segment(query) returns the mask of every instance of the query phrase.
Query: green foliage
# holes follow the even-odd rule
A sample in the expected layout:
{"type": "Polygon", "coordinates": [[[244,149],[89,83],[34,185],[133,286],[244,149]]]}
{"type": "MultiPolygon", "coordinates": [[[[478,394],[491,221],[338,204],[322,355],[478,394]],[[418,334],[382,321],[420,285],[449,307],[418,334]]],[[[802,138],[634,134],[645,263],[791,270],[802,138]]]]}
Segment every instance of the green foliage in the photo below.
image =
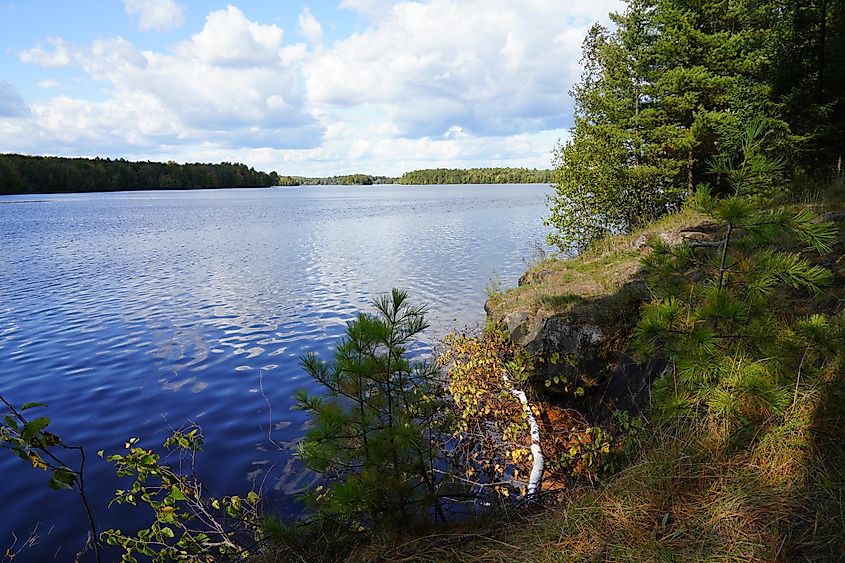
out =
{"type": "Polygon", "coordinates": [[[393,183],[396,179],[383,176],[375,176],[364,174],[351,174],[349,175],[340,175],[325,177],[295,177],[291,179],[297,183],[294,185],[367,185],[393,183]]]}
{"type": "Polygon", "coordinates": [[[712,173],[725,180],[728,188],[727,192],[733,194],[741,193],[746,196],[759,196],[770,200],[778,195],[783,186],[785,161],[782,157],[765,154],[764,149],[773,132],[766,120],[757,118],[746,124],[743,130],[729,130],[723,138],[724,152],[714,157],[708,169],[712,173]]]}
{"type": "MultiPolygon", "coordinates": [[[[831,271],[810,261],[808,251],[818,255],[828,252],[837,232],[831,223],[820,222],[808,211],[759,211],[749,198],[737,195],[718,201],[703,187],[691,201],[721,225],[721,238],[714,244],[673,247],[655,241],[652,254],[643,260],[656,299],[645,307],[636,332],[638,349],[642,357],[666,356],[670,363],[666,374],[656,383],[654,391],[656,413],[661,420],[710,420],[731,433],[772,424],[798,399],[799,386],[817,374],[829,360],[834,328],[827,317],[818,313],[803,316],[792,311],[793,303],[801,303],[801,295],[817,295],[833,281],[831,271]]],[[[760,179],[771,171],[764,167],[755,176],[741,165],[725,170],[736,181],[735,192],[760,194],[760,179]]]]}
{"type": "MultiPolygon", "coordinates": [[[[53,490],[72,489],[78,493],[86,513],[90,535],[88,544],[83,549],[93,548],[97,561],[100,561],[100,545],[98,541],[97,528],[85,492],[84,476],[85,460],[85,453],[82,447],[65,444],[59,436],[45,429],[50,425],[50,419],[43,415],[30,420],[26,413],[31,410],[46,407],[45,403],[35,402],[24,403],[18,410],[0,394],[0,400],[7,409],[0,427],[0,446],[9,450],[23,460],[31,464],[36,469],[50,473],[49,485],[53,490]],[[75,453],[79,459],[77,468],[73,470],[61,456],[69,452],[75,453]]],[[[7,557],[14,558],[10,548],[7,557]]]]}
{"type": "Polygon", "coordinates": [[[29,420],[24,414],[27,410],[45,407],[45,403],[26,403],[18,410],[14,408],[3,400],[7,407],[7,412],[0,427],[0,445],[11,450],[11,452],[37,469],[50,473],[49,486],[55,489],[69,489],[77,484],[78,472],[71,469],[55,456],[53,452],[55,448],[65,446],[60,437],[46,430],[51,421],[47,416],[41,416],[29,420]]]}
{"type": "Polygon", "coordinates": [[[551,172],[547,170],[542,170],[523,168],[502,168],[492,167],[490,168],[453,169],[431,169],[417,170],[405,173],[398,179],[398,183],[409,185],[442,184],[500,184],[523,183],[551,183],[551,172]]]}
{"type": "Polygon", "coordinates": [[[374,300],[376,315],[362,314],[347,325],[347,335],[337,346],[333,362],[328,363],[311,354],[302,358],[303,368],[326,389],[320,395],[297,394],[297,405],[311,415],[311,427],[300,444],[299,457],[308,468],[323,475],[328,482],[308,495],[309,502],[318,509],[319,516],[353,529],[384,525],[402,525],[433,510],[435,518],[441,517],[439,492],[444,483],[435,469],[441,450],[442,433],[448,429],[448,422],[443,415],[444,397],[436,368],[428,363],[409,359],[409,348],[420,333],[428,327],[424,307],[410,305],[406,292],[395,290],[374,300]]]}
{"type": "MultiPolygon", "coordinates": [[[[283,186],[298,186],[302,183],[300,178],[289,176],[278,176],[276,181],[274,185],[283,186]]],[[[275,174],[274,172],[270,175],[275,174]]]]}
{"type": "MultiPolygon", "coordinates": [[[[203,438],[199,427],[192,425],[176,431],[164,442],[165,449],[178,458],[175,468],[165,463],[157,452],[139,446],[137,437],[125,442],[125,453],[111,455],[105,458],[114,464],[118,477],[128,477],[133,480],[129,488],[117,490],[113,502],[149,509],[154,518],[148,527],[131,534],[118,529],[108,529],[99,535],[85,492],[84,483],[85,453],[81,447],[65,444],[60,437],[46,430],[50,422],[47,417],[27,418],[25,412],[43,407],[44,403],[26,403],[18,410],[0,396],[8,411],[0,427],[0,444],[36,468],[50,473],[49,487],[56,489],[75,489],[85,509],[91,534],[87,548],[93,548],[98,562],[101,556],[101,543],[122,548],[121,561],[132,562],[142,559],[156,561],[202,561],[243,559],[260,552],[265,543],[270,540],[268,521],[260,516],[258,494],[250,491],[245,498],[229,496],[220,499],[203,497],[201,484],[193,473],[193,456],[202,450],[203,438]],[[79,466],[73,470],[59,455],[71,451],[79,455],[79,466]]],[[[105,457],[104,451],[97,454],[105,457]]]]}
{"type": "Polygon", "coordinates": [[[771,79],[774,97],[783,104],[785,117],[798,141],[797,150],[791,155],[810,177],[827,181],[845,175],[842,161],[845,148],[845,67],[842,63],[845,58],[845,2],[841,0],[810,0],[799,2],[764,2],[771,14],[771,31],[766,35],[767,51],[766,55],[778,63],[772,66],[771,79]]]}
{"type": "Polygon", "coordinates": [[[176,468],[164,463],[160,455],[152,450],[139,447],[137,438],[131,438],[125,445],[125,453],[107,456],[106,460],[114,464],[118,476],[133,479],[128,488],[116,490],[114,503],[148,508],[155,517],[149,526],[131,535],[118,529],[108,529],[102,533],[102,542],[123,549],[121,561],[135,562],[139,556],[156,562],[175,561],[200,561],[245,559],[251,555],[251,549],[257,550],[264,537],[264,524],[259,512],[259,495],[252,491],[244,498],[233,496],[218,498],[203,498],[201,483],[187,471],[192,469],[194,455],[202,450],[203,438],[199,427],[193,425],[174,432],[164,443],[165,449],[177,457],[176,468]]]}
{"type": "Polygon", "coordinates": [[[624,14],[612,14],[613,31],[594,25],[583,43],[583,76],[572,92],[575,99],[575,124],[568,141],[556,149],[554,180],[557,194],[550,198],[547,224],[555,228],[548,241],[566,251],[581,250],[594,241],[611,233],[626,232],[678,207],[700,184],[709,183],[716,194],[733,194],[740,182],[747,193],[769,199],[783,195],[786,181],[802,172],[827,179],[845,174],[841,160],[845,151],[845,71],[836,57],[843,55],[842,27],[832,27],[845,21],[845,1],[829,0],[785,4],[771,0],[688,2],[677,0],[628,0],[624,14]]]}

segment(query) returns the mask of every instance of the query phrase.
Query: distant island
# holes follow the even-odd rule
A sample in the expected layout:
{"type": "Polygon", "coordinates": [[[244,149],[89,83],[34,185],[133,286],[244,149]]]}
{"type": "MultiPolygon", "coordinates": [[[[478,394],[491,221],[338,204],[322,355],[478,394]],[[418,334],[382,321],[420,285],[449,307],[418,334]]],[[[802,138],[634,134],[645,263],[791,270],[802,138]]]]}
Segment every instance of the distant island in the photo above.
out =
{"type": "Polygon", "coordinates": [[[292,186],[401,184],[406,185],[459,184],[551,183],[551,171],[525,168],[506,168],[502,167],[459,169],[430,169],[411,171],[397,177],[356,174],[316,177],[281,175],[274,171],[267,173],[239,163],[196,163],[180,164],[173,162],[129,161],[122,159],[96,158],[75,158],[10,154],[0,154],[0,194],[26,194],[223,188],[292,186]]]}
{"type": "Polygon", "coordinates": [[[492,167],[490,168],[451,169],[442,168],[418,170],[404,173],[397,181],[401,184],[500,184],[523,183],[550,183],[552,179],[551,170],[543,170],[523,168],[514,168],[492,167]]]}
{"type": "Polygon", "coordinates": [[[434,169],[424,169],[407,172],[398,177],[378,176],[359,174],[309,178],[303,177],[280,177],[285,185],[363,185],[386,184],[421,185],[448,184],[505,184],[528,183],[548,183],[552,181],[551,170],[543,170],[524,168],[491,167],[487,168],[453,169],[442,168],[434,169]]]}
{"type": "Polygon", "coordinates": [[[398,182],[398,177],[380,176],[376,176],[364,174],[349,174],[324,177],[312,177],[290,176],[281,177],[283,183],[279,184],[292,186],[297,185],[309,186],[326,185],[359,185],[394,184],[398,182]]]}

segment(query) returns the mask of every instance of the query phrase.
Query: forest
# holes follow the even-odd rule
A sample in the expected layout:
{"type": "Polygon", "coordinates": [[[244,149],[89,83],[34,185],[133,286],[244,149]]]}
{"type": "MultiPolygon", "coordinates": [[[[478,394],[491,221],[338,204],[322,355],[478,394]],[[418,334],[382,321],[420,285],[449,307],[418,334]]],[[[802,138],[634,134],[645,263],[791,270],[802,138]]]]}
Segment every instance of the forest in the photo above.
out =
{"type": "Polygon", "coordinates": [[[276,172],[267,173],[257,171],[245,165],[225,162],[218,164],[184,164],[152,162],[131,162],[121,159],[114,160],[106,158],[70,158],[0,154],[0,194],[95,192],[231,187],[259,187],[279,185],[280,179],[276,172]]]}
{"type": "Polygon", "coordinates": [[[500,184],[523,183],[547,183],[551,181],[551,171],[523,168],[513,168],[492,167],[488,168],[452,169],[443,168],[418,170],[404,173],[398,180],[399,184],[421,185],[430,184],[500,184]]]}
{"type": "Polygon", "coordinates": [[[396,182],[396,177],[380,176],[374,176],[366,174],[351,174],[347,175],[338,175],[323,177],[291,177],[291,180],[297,183],[294,185],[304,185],[308,186],[321,185],[363,185],[386,184],[391,184],[396,182]]]}
{"type": "Polygon", "coordinates": [[[726,166],[733,164],[753,165],[747,158],[750,147],[743,138],[751,123],[758,129],[758,159],[769,157],[778,164],[764,179],[773,194],[781,188],[793,192],[813,182],[828,182],[842,174],[845,139],[845,12],[841,0],[785,2],[769,0],[713,1],[689,3],[672,0],[630,0],[626,12],[612,15],[614,29],[594,25],[583,42],[582,79],[571,91],[575,104],[575,124],[568,141],[556,148],[554,181],[558,184],[558,198],[548,222],[557,228],[550,241],[562,247],[581,247],[606,233],[624,231],[675,209],[700,186],[708,186],[721,195],[732,193],[726,166]]]}
{"type": "Polygon", "coordinates": [[[399,177],[359,174],[338,175],[319,177],[280,175],[275,171],[268,173],[256,170],[243,164],[225,162],[217,164],[192,163],[188,164],[149,162],[132,162],[121,159],[97,158],[72,158],[10,154],[0,154],[0,194],[95,192],[179,189],[290,186],[406,184],[490,184],[513,183],[546,183],[550,181],[552,171],[521,168],[489,168],[420,170],[408,172],[399,177]]]}

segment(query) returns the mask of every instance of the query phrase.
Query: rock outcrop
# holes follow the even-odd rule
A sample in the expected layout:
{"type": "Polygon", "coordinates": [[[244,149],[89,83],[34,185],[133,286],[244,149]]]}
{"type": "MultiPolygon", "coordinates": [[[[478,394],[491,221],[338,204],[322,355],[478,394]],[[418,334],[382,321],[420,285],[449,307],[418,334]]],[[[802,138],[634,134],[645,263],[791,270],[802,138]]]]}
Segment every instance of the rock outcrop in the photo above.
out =
{"type": "Polygon", "coordinates": [[[516,289],[490,300],[484,307],[490,318],[504,326],[514,344],[538,359],[534,367],[534,387],[565,407],[573,407],[593,420],[601,419],[614,409],[638,410],[647,396],[648,387],[665,365],[641,364],[634,359],[631,344],[641,305],[649,296],[640,264],[642,254],[650,251],[649,242],[655,237],[670,245],[713,240],[714,233],[705,223],[691,227],[649,231],[623,241],[613,250],[585,255],[569,260],[545,262],[523,274],[516,289]]]}

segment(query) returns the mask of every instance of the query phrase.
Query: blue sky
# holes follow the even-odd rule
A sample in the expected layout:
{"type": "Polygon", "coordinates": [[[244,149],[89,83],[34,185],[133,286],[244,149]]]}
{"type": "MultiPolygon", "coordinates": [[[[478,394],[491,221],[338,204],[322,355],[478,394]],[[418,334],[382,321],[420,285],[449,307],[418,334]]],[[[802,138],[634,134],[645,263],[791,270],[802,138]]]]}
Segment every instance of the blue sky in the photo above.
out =
{"type": "Polygon", "coordinates": [[[320,175],[359,172],[389,175],[424,167],[512,166],[549,167],[551,150],[571,125],[572,102],[566,93],[578,77],[581,39],[593,21],[607,23],[607,12],[622,8],[620,0],[434,0],[410,2],[392,0],[276,1],[235,0],[231,2],[180,0],[0,1],[0,152],[201,162],[236,161],[285,174],[320,175]]]}

